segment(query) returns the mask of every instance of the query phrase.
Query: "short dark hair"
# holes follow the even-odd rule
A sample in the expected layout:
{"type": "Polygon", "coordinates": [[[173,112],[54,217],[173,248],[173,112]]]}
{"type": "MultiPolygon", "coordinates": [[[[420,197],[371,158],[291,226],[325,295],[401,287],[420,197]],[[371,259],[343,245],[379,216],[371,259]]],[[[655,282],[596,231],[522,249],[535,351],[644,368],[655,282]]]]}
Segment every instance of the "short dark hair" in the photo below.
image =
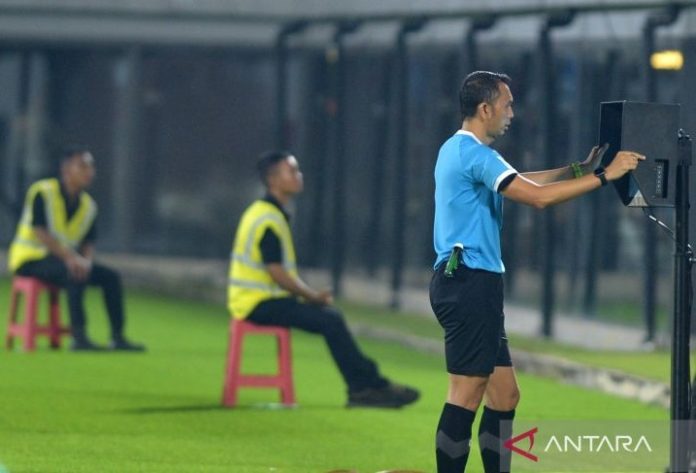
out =
{"type": "Polygon", "coordinates": [[[278,164],[292,155],[291,152],[284,150],[273,150],[261,154],[257,162],[256,166],[259,177],[262,183],[267,187],[268,185],[268,178],[271,173],[278,164]]]}
{"type": "Polygon", "coordinates": [[[59,154],[59,162],[61,165],[65,163],[71,159],[75,156],[82,155],[91,151],[87,146],[80,144],[70,144],[62,148],[59,154]]]}
{"type": "Polygon", "coordinates": [[[511,80],[507,74],[485,71],[477,71],[468,74],[462,83],[459,94],[461,117],[464,119],[475,116],[479,104],[484,103],[491,103],[497,99],[499,95],[499,91],[498,87],[501,82],[510,86],[511,80]]]}

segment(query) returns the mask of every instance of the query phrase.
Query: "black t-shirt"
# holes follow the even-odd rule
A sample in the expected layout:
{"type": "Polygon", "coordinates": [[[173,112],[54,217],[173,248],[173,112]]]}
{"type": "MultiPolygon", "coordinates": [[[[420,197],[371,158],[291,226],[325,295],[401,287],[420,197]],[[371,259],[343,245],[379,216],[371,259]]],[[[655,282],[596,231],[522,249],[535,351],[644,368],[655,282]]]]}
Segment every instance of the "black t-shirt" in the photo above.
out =
{"type": "Polygon", "coordinates": [[[278,263],[282,263],[283,258],[281,242],[275,231],[270,228],[268,228],[265,232],[260,242],[260,251],[261,251],[264,264],[278,263]]]}
{"type": "MultiPolygon", "coordinates": [[[[33,215],[32,226],[48,228],[48,223],[45,206],[45,201],[43,197],[40,193],[37,193],[32,204],[33,208],[33,215]]],[[[61,185],[61,193],[66,206],[66,215],[68,220],[70,220],[77,210],[79,206],[79,199],[70,199],[66,194],[61,185]]],[[[82,241],[85,242],[95,242],[97,234],[96,227],[96,218],[82,241]]]]}
{"type": "MultiPolygon", "coordinates": [[[[282,263],[283,259],[282,245],[280,238],[276,232],[270,228],[268,228],[263,235],[259,245],[264,264],[282,263]]],[[[290,216],[278,201],[272,196],[268,195],[262,200],[264,200],[276,206],[281,211],[288,222],[289,222],[290,216]]]]}

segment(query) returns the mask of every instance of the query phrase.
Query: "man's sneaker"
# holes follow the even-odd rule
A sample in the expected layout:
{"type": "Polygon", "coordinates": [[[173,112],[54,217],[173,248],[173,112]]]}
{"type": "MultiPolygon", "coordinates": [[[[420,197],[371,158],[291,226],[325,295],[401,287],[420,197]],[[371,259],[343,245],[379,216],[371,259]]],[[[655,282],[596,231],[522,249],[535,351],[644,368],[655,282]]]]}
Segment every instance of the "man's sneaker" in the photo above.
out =
{"type": "Polygon", "coordinates": [[[379,388],[368,388],[357,391],[349,392],[347,407],[365,407],[388,408],[399,408],[414,402],[419,398],[419,391],[413,388],[407,386],[390,383],[387,386],[379,388]]]}
{"type": "Polygon", "coordinates": [[[87,338],[81,337],[79,338],[73,338],[70,348],[71,351],[104,351],[105,347],[95,344],[87,338]]]}
{"type": "Polygon", "coordinates": [[[147,349],[143,344],[133,343],[123,338],[112,340],[109,346],[110,350],[121,351],[139,352],[143,352],[147,349]]]}

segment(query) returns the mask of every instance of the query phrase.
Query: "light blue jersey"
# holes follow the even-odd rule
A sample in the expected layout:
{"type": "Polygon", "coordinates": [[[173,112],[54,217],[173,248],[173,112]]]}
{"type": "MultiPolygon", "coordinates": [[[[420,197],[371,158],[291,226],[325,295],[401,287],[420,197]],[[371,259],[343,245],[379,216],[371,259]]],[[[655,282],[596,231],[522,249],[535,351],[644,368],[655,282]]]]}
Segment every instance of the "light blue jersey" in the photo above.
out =
{"type": "Polygon", "coordinates": [[[445,142],[440,149],[435,169],[435,199],[434,248],[437,255],[434,267],[447,260],[456,242],[463,245],[463,263],[470,268],[502,273],[506,271],[501,256],[500,233],[502,228],[503,198],[498,192],[499,185],[518,172],[502,158],[499,153],[483,143],[471,132],[460,130],[445,142]]]}

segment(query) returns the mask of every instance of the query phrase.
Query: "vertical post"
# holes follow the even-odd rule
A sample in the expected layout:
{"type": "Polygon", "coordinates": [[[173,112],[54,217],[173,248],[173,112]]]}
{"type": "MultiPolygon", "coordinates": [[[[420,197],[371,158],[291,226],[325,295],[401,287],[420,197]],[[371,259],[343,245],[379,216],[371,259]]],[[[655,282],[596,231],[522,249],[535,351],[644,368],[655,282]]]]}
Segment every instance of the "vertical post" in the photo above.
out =
{"type": "MultiPolygon", "coordinates": [[[[465,42],[460,50],[447,55],[441,64],[439,73],[440,77],[438,94],[435,100],[437,109],[436,119],[437,123],[436,131],[430,139],[433,148],[438,147],[452,135],[462,123],[459,102],[452,99],[457,96],[463,78],[467,72],[462,65],[465,61],[465,42]]],[[[428,160],[428,172],[423,173],[423,179],[427,180],[427,187],[429,195],[434,195],[434,180],[432,175],[437,159],[437,153],[429,153],[428,160]]],[[[432,264],[433,249],[431,245],[420,245],[422,249],[418,252],[419,260],[432,264]]],[[[432,241],[432,225],[426,225],[418,232],[423,235],[425,241],[432,241]]],[[[434,205],[428,205],[425,210],[428,223],[434,222],[435,209],[434,205]]]]}
{"type": "Polygon", "coordinates": [[[409,111],[408,89],[409,85],[408,48],[407,39],[409,34],[420,30],[427,20],[418,19],[405,22],[401,25],[397,37],[397,49],[396,72],[397,77],[396,90],[396,115],[397,131],[394,176],[395,180],[394,191],[394,211],[391,268],[392,272],[391,289],[392,287],[391,308],[398,308],[400,304],[400,292],[402,284],[404,263],[406,206],[409,170],[408,149],[409,111]]]}
{"type": "MultiPolygon", "coordinates": [[[[543,137],[545,162],[545,168],[550,169],[555,167],[553,147],[554,141],[555,102],[554,89],[554,72],[553,55],[550,34],[549,20],[541,30],[540,42],[542,81],[544,91],[542,108],[543,112],[544,133],[543,137]]],[[[543,220],[543,228],[542,239],[543,243],[542,276],[542,336],[549,338],[553,335],[552,320],[555,298],[554,266],[555,246],[555,229],[554,208],[548,208],[544,211],[543,220]]]]}
{"type": "Polygon", "coordinates": [[[467,65],[468,73],[478,70],[478,51],[476,39],[478,32],[492,28],[495,24],[496,18],[492,16],[473,19],[466,34],[465,43],[465,60],[463,63],[467,65]]]}
{"type": "Polygon", "coordinates": [[[692,145],[690,137],[679,130],[679,163],[677,169],[677,179],[675,199],[676,209],[676,229],[674,283],[673,343],[671,362],[672,373],[671,386],[671,412],[670,473],[686,473],[689,469],[689,435],[688,422],[690,418],[689,394],[690,388],[690,323],[691,313],[690,294],[692,289],[691,278],[691,270],[693,254],[689,248],[689,172],[692,156],[692,145]]]}
{"type": "Polygon", "coordinates": [[[113,149],[114,171],[112,176],[113,182],[113,219],[115,223],[112,230],[117,247],[122,251],[131,251],[137,225],[137,203],[138,175],[137,164],[140,160],[139,151],[139,133],[142,115],[141,110],[142,76],[142,55],[139,48],[134,47],[124,52],[116,61],[114,69],[115,95],[115,109],[113,139],[113,149]]]}
{"type": "MultiPolygon", "coordinates": [[[[552,15],[547,18],[540,32],[541,76],[541,83],[543,88],[542,103],[544,126],[544,144],[545,168],[550,169],[556,167],[555,152],[555,143],[557,131],[556,122],[556,102],[555,69],[551,36],[552,28],[567,26],[573,19],[574,15],[571,10],[557,15],[552,15]]],[[[553,332],[552,320],[555,301],[555,283],[554,279],[555,263],[556,224],[552,207],[544,210],[543,246],[542,305],[542,335],[548,338],[552,336],[553,332]]]]}
{"type": "Polygon", "coordinates": [[[312,167],[313,180],[311,197],[310,201],[311,207],[310,211],[312,227],[308,234],[309,247],[313,250],[307,256],[306,264],[316,267],[321,265],[327,258],[323,247],[326,240],[325,221],[326,195],[329,189],[327,182],[327,173],[330,166],[325,157],[329,155],[329,140],[330,125],[329,121],[333,119],[334,110],[332,97],[330,97],[329,74],[332,49],[327,48],[321,58],[317,60],[315,71],[312,81],[312,89],[316,95],[313,101],[313,110],[310,128],[314,137],[311,148],[314,158],[311,163],[312,167]]]}
{"type": "Polygon", "coordinates": [[[346,72],[343,41],[346,35],[356,30],[360,24],[355,22],[346,22],[338,25],[333,38],[333,44],[335,59],[333,70],[333,95],[336,106],[333,135],[333,190],[334,198],[331,246],[331,271],[333,292],[337,296],[341,295],[341,281],[344,268],[345,244],[345,197],[346,192],[345,179],[345,108],[346,104],[345,95],[345,76],[346,72]]]}
{"type": "Polygon", "coordinates": [[[282,29],[276,40],[276,71],[276,103],[275,126],[275,134],[276,148],[280,149],[284,149],[286,145],[285,127],[287,96],[287,80],[286,76],[287,56],[287,37],[282,29]]]}
{"type": "Polygon", "coordinates": [[[47,157],[46,142],[47,104],[49,74],[47,58],[43,52],[34,52],[29,55],[28,64],[27,104],[26,113],[26,133],[24,137],[24,177],[30,182],[56,170],[50,168],[47,157]]]}
{"type": "Polygon", "coordinates": [[[23,204],[23,195],[28,183],[22,168],[23,157],[24,125],[26,121],[28,96],[29,68],[29,53],[15,53],[12,62],[16,95],[9,113],[12,118],[8,125],[4,151],[6,158],[0,170],[0,186],[3,190],[3,199],[6,199],[8,210],[8,228],[13,226],[20,217],[23,204]]]}
{"type": "Polygon", "coordinates": [[[599,260],[599,233],[598,228],[603,212],[600,203],[600,197],[598,192],[594,192],[590,197],[591,207],[588,248],[586,261],[585,280],[582,304],[582,311],[587,316],[596,316],[596,302],[597,272],[599,260]]]}
{"type": "MultiPolygon", "coordinates": [[[[589,232],[589,238],[584,281],[584,290],[582,308],[584,314],[592,316],[596,314],[596,300],[597,274],[600,258],[600,233],[601,223],[605,218],[604,206],[601,204],[601,192],[593,192],[590,196],[591,207],[589,232]]],[[[610,50],[603,67],[600,69],[609,85],[605,82],[602,89],[609,91],[609,96],[602,97],[604,100],[612,98],[611,96],[616,92],[616,85],[621,81],[616,78],[620,56],[617,50],[610,50]]]]}
{"type": "Polygon", "coordinates": [[[288,51],[288,40],[291,35],[300,32],[306,27],[306,23],[299,21],[287,24],[281,27],[276,37],[275,43],[276,61],[276,116],[275,135],[276,147],[279,149],[284,149],[289,145],[286,127],[287,111],[287,100],[288,88],[287,73],[288,51]]]}
{"type": "Polygon", "coordinates": [[[389,113],[391,97],[393,55],[389,52],[383,61],[379,100],[373,107],[372,122],[372,129],[374,134],[373,155],[372,161],[374,166],[371,185],[371,201],[375,204],[371,206],[368,225],[369,233],[364,250],[367,258],[366,267],[369,276],[374,277],[377,271],[380,259],[380,246],[382,233],[384,209],[380,204],[383,200],[383,194],[387,162],[385,158],[388,154],[389,113]]]}
{"type": "MultiPolygon", "coordinates": [[[[646,329],[645,342],[654,342],[656,329],[656,308],[657,274],[659,270],[657,255],[657,230],[653,222],[646,221],[644,225],[645,234],[643,251],[644,257],[644,283],[643,287],[644,301],[644,318],[646,329]]],[[[643,64],[645,79],[645,98],[647,102],[655,102],[657,98],[657,80],[656,75],[650,64],[650,58],[655,48],[655,31],[658,27],[671,25],[679,16],[679,7],[671,6],[648,17],[643,28],[643,64]]]]}

